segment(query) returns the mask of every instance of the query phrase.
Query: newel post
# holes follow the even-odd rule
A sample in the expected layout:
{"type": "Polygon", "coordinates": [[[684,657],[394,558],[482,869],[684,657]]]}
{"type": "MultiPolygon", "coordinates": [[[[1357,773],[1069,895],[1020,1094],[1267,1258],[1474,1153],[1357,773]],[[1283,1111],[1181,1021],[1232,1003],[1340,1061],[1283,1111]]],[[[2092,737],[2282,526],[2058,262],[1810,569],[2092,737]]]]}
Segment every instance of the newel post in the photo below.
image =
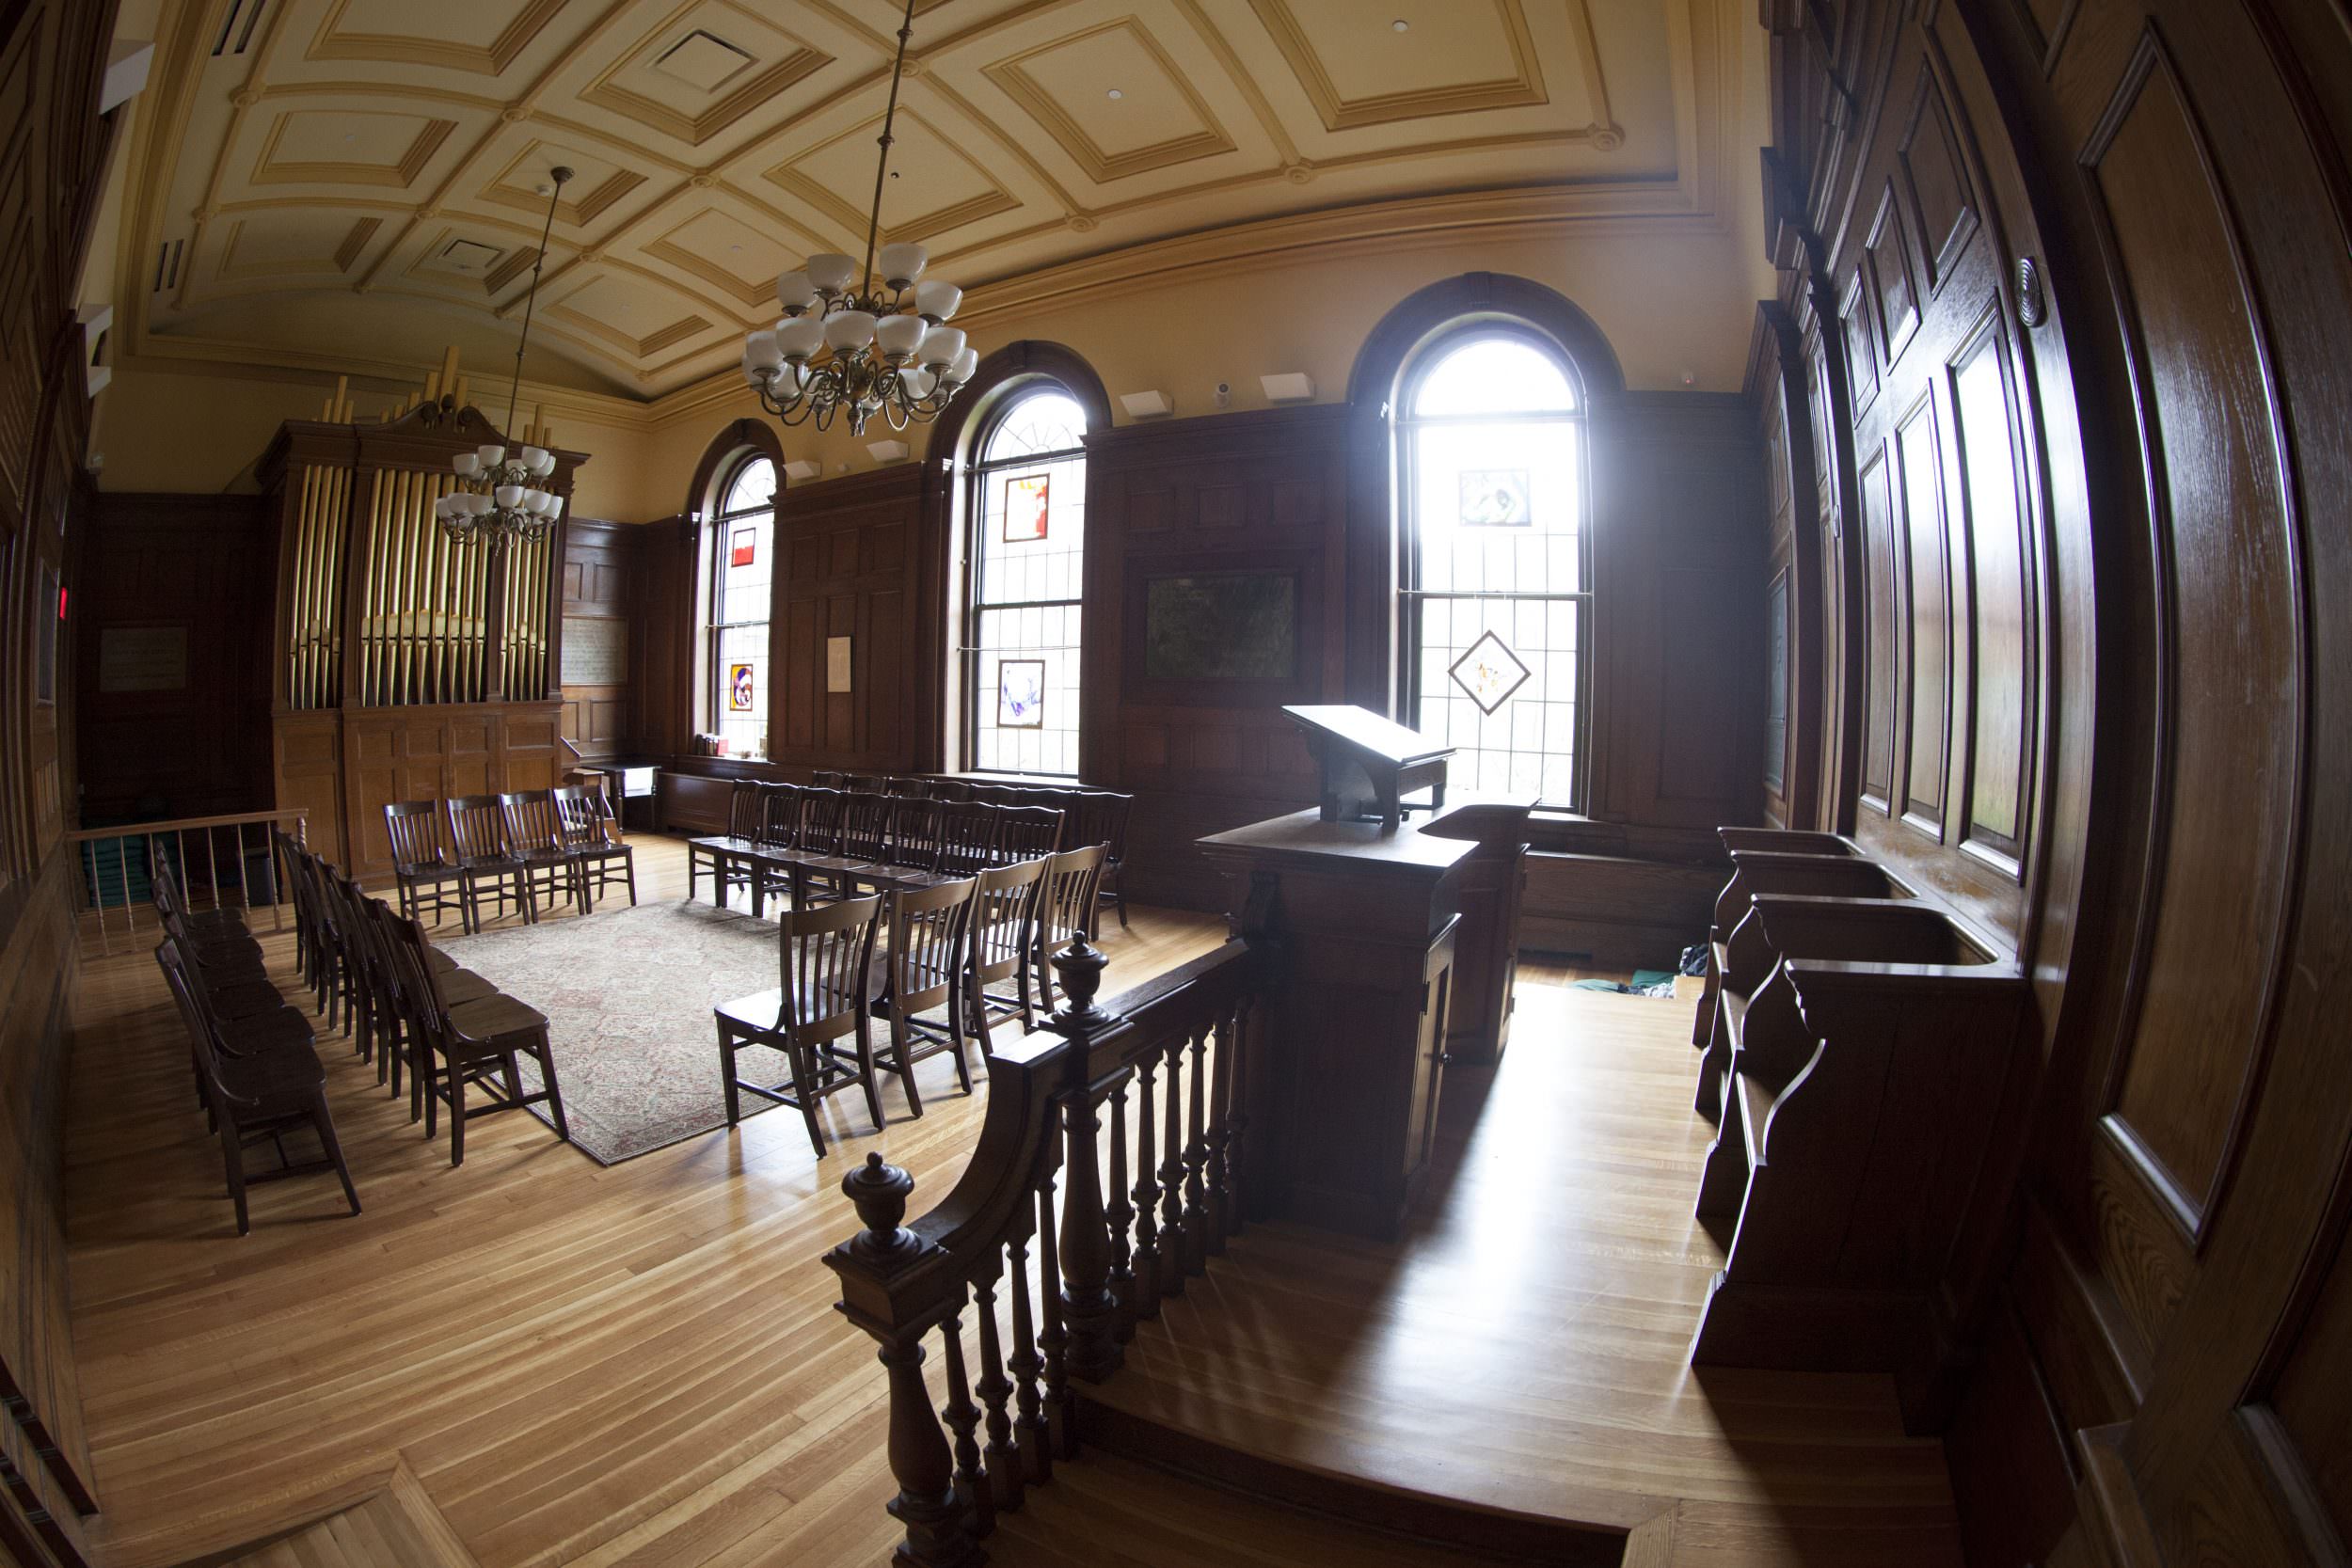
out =
{"type": "MultiPolygon", "coordinates": [[[[955,1492],[952,1454],[921,1370],[927,1354],[921,1339],[932,1324],[926,1320],[909,1327],[883,1329],[869,1322],[861,1323],[882,1343],[879,1358],[889,1373],[888,1462],[899,1490],[886,1509],[906,1529],[893,1561],[921,1568],[962,1568],[985,1560],[970,1532],[966,1511],[955,1492]]],[[[901,1225],[914,1183],[911,1176],[873,1152],[840,1183],[866,1228],[841,1249],[848,1257],[834,1261],[883,1277],[925,1254],[925,1243],[901,1225]]]]}
{"type": "Polygon", "coordinates": [[[1118,1304],[1110,1290],[1111,1246],[1098,1166],[1098,1123],[1089,1075],[1090,1043],[1119,1020],[1095,1002],[1108,959],[1081,933],[1051,958],[1068,1000],[1065,1008],[1045,1021],[1044,1026],[1071,1039],[1072,1077],[1063,1098],[1066,1177],[1058,1245],[1064,1319],[1068,1334],[1067,1365],[1071,1374],[1098,1383],[1120,1366],[1124,1355],[1118,1338],[1118,1304]]]}

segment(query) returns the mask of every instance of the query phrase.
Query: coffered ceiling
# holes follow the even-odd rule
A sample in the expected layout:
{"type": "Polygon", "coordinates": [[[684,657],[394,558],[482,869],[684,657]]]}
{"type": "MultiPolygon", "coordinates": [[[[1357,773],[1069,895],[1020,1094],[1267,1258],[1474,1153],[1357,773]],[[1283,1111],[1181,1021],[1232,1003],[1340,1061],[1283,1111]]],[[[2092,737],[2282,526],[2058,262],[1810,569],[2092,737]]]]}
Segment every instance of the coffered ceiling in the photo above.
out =
{"type": "MultiPolygon", "coordinates": [[[[558,208],[533,329],[532,379],[649,400],[729,366],[744,331],[773,317],[772,278],[815,250],[862,251],[899,7],[891,0],[183,0],[167,8],[133,175],[119,277],[135,352],[352,369],[420,365],[456,341],[478,375],[508,355],[538,251],[549,166],[577,170],[558,208]]],[[[884,239],[921,240],[941,274],[976,292],[1180,237],[1248,232],[1306,214],[1371,213],[1406,228],[1415,203],[1502,190],[1586,202],[1594,214],[1671,210],[1717,175],[1708,132],[1727,92],[1722,41],[1753,14],[1742,0],[919,0],[882,215],[884,239]]]]}

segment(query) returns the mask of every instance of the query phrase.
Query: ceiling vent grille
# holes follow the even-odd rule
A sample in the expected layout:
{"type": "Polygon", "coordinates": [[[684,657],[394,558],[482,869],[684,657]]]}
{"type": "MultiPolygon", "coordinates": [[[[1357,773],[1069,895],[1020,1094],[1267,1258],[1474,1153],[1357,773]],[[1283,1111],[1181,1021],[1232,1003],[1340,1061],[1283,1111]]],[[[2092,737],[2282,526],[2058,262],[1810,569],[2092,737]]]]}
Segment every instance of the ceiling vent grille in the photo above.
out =
{"type": "Polygon", "coordinates": [[[178,285],[184,246],[184,239],[174,239],[160,245],[152,292],[160,293],[175,289],[178,285]]]}

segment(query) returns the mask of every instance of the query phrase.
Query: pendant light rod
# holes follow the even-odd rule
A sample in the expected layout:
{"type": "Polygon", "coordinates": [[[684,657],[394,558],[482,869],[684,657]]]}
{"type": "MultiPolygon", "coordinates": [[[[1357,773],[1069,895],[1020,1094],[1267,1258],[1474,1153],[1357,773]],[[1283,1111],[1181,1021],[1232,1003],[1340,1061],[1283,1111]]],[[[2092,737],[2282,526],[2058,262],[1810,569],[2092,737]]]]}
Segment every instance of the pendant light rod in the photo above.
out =
{"type": "Polygon", "coordinates": [[[861,293],[869,295],[874,292],[872,272],[878,239],[880,213],[887,173],[889,151],[894,140],[895,116],[911,33],[915,0],[907,0],[906,10],[898,33],[898,48],[883,129],[878,140],[880,150],[873,201],[869,221],[868,240],[861,279],[861,293]]]}
{"type": "Polygon", "coordinates": [[[552,186],[541,244],[536,254],[526,307],[526,313],[518,341],[508,420],[504,429],[512,436],[518,406],[519,384],[535,303],[535,297],[547,256],[553,220],[563,186],[573,177],[574,171],[566,166],[556,166],[550,171],[552,186]]]}

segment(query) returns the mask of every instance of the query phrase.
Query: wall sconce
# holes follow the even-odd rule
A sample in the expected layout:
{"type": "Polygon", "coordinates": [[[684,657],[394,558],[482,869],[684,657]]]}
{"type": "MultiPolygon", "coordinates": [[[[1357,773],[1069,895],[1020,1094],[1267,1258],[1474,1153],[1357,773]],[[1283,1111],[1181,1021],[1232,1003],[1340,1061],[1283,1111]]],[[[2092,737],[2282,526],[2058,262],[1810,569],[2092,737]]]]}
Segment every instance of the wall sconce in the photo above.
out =
{"type": "Polygon", "coordinates": [[[897,440],[882,440],[867,444],[867,450],[878,465],[885,465],[904,460],[911,452],[907,443],[897,440]]]}
{"type": "Polygon", "coordinates": [[[1120,394],[1120,403],[1131,419],[1143,419],[1171,415],[1174,406],[1172,401],[1166,393],[1156,389],[1120,394]]]}
{"type": "Polygon", "coordinates": [[[1283,372],[1261,377],[1262,387],[1268,401],[1275,404],[1311,401],[1316,394],[1312,378],[1303,372],[1283,372]]]}
{"type": "Polygon", "coordinates": [[[801,459],[786,462],[785,471],[788,481],[796,483],[804,483],[818,479],[822,473],[821,465],[813,461],[801,459]]]}

